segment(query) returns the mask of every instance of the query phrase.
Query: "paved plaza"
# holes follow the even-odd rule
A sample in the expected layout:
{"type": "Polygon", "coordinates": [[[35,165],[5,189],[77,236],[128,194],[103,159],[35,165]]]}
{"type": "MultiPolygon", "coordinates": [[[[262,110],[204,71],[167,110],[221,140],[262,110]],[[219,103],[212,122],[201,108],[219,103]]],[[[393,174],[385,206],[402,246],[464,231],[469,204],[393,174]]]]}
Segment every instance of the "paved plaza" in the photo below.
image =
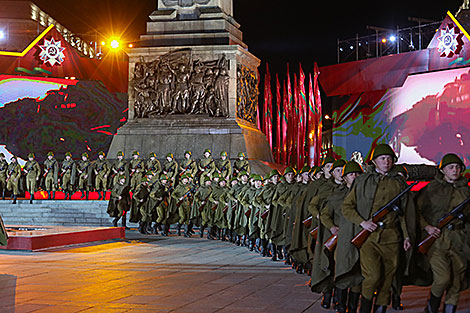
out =
{"type": "MultiPolygon", "coordinates": [[[[61,312],[192,312],[333,312],[320,309],[320,296],[311,293],[307,285],[309,277],[297,274],[282,262],[273,262],[234,244],[197,238],[142,236],[133,231],[128,231],[128,240],[107,242],[56,249],[39,252],[0,251],[0,312],[61,312]]],[[[408,312],[421,312],[427,297],[428,288],[406,288],[403,300],[408,312]]],[[[466,291],[462,297],[459,312],[470,312],[470,292],[466,291]]]]}

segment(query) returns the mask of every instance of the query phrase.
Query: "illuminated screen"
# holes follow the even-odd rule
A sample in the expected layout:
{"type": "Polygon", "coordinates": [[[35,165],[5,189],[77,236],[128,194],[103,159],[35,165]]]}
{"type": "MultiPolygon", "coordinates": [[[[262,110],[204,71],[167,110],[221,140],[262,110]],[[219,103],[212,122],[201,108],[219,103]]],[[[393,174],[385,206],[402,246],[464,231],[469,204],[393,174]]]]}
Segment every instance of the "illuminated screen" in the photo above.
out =
{"type": "Polygon", "coordinates": [[[469,68],[457,69],[409,76],[402,87],[390,89],[385,91],[371,92],[334,99],[334,113],[333,144],[335,153],[349,159],[355,151],[360,152],[363,157],[370,156],[372,147],[380,143],[388,143],[393,147],[399,158],[399,163],[437,165],[445,153],[454,152],[464,159],[466,166],[470,168],[470,90],[470,79],[469,68]]]}
{"type": "Polygon", "coordinates": [[[83,152],[88,152],[91,157],[95,158],[100,150],[107,152],[113,136],[119,127],[125,123],[127,118],[127,93],[111,93],[100,81],[88,81],[5,75],[0,75],[0,113],[2,117],[0,131],[0,149],[7,157],[12,154],[25,158],[29,152],[34,152],[38,161],[43,161],[48,151],[54,151],[58,159],[62,159],[67,151],[72,152],[74,158],[79,158],[83,152]]]}

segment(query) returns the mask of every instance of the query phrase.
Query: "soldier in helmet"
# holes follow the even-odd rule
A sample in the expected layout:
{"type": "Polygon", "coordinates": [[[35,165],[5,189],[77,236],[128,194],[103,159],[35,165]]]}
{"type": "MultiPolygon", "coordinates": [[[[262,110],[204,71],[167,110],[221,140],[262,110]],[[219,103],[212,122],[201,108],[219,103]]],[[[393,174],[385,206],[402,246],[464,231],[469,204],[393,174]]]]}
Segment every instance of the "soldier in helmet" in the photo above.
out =
{"type": "Polygon", "coordinates": [[[220,159],[218,161],[216,165],[216,170],[219,174],[221,178],[222,179],[227,181],[228,182],[229,181],[232,174],[232,168],[229,158],[228,160],[228,155],[226,151],[222,151],[220,155],[220,159]]]}
{"type": "Polygon", "coordinates": [[[88,158],[89,158],[88,154],[89,153],[85,152],[81,154],[81,160],[77,162],[78,182],[78,187],[81,193],[81,199],[86,198],[86,200],[88,200],[90,188],[91,186],[91,169],[92,171],[91,163],[88,158]]]}
{"type": "Polygon", "coordinates": [[[234,162],[233,169],[233,173],[234,177],[237,177],[241,172],[245,172],[249,174],[250,174],[251,170],[250,165],[243,152],[240,152],[237,157],[239,158],[234,162]]]}
{"type": "Polygon", "coordinates": [[[0,153],[0,187],[2,191],[2,199],[5,200],[6,183],[7,173],[8,164],[6,160],[5,159],[5,155],[2,153],[0,153]]]}
{"type": "Polygon", "coordinates": [[[55,198],[55,191],[57,190],[58,182],[59,169],[59,165],[58,161],[54,158],[54,154],[51,150],[47,155],[47,159],[44,162],[44,168],[45,174],[44,172],[45,182],[45,190],[47,191],[49,200],[55,198]]]}
{"type": "Polygon", "coordinates": [[[41,168],[39,164],[35,159],[35,157],[34,153],[30,153],[29,155],[28,153],[28,160],[26,163],[24,167],[24,171],[26,175],[26,188],[27,190],[30,194],[30,203],[31,205],[34,198],[34,194],[37,189],[37,182],[39,179],[41,172],[41,168]]]}
{"type": "Polygon", "coordinates": [[[435,178],[419,192],[417,200],[419,224],[420,228],[425,231],[427,235],[437,238],[426,255],[431,267],[433,280],[429,299],[425,309],[426,313],[437,313],[441,305],[442,298],[444,297],[444,313],[456,313],[461,291],[464,289],[465,275],[470,259],[469,254],[464,252],[469,250],[468,230],[470,229],[470,210],[468,205],[462,210],[462,216],[467,218],[455,218],[448,228],[437,228],[438,221],[455,207],[465,200],[470,197],[470,189],[468,185],[468,180],[462,174],[466,167],[460,157],[452,153],[444,155],[439,165],[439,171],[435,178]]]}
{"type": "Polygon", "coordinates": [[[141,183],[143,177],[145,172],[145,164],[144,160],[140,158],[140,153],[136,150],[135,149],[132,153],[132,159],[129,163],[130,181],[130,192],[134,192],[141,183]]]}
{"type": "Polygon", "coordinates": [[[12,204],[16,204],[17,197],[20,193],[20,188],[21,166],[17,163],[17,158],[16,156],[12,156],[11,158],[11,162],[8,167],[7,172],[7,189],[12,192],[13,198],[12,196],[13,200],[12,204]]]}
{"type": "Polygon", "coordinates": [[[104,201],[106,198],[107,182],[110,170],[108,162],[105,158],[105,154],[102,150],[98,154],[98,159],[93,162],[93,171],[95,175],[95,189],[98,193],[99,196],[98,199],[99,200],[103,199],[104,201]]]}
{"type": "Polygon", "coordinates": [[[62,185],[61,187],[65,194],[65,198],[70,200],[74,191],[75,178],[76,174],[76,162],[72,159],[72,155],[69,151],[65,155],[65,160],[62,162],[60,172],[60,177],[62,181],[62,185]]]}
{"type": "Polygon", "coordinates": [[[169,182],[173,185],[175,184],[176,176],[178,173],[179,164],[174,160],[174,156],[172,153],[168,153],[162,169],[162,173],[168,177],[169,182]]]}
{"type": "Polygon", "coordinates": [[[199,171],[198,175],[200,176],[200,184],[202,184],[202,177],[207,176],[212,179],[212,175],[216,170],[215,162],[214,161],[212,157],[212,153],[210,149],[206,149],[204,152],[204,158],[199,161],[198,167],[199,171]]]}
{"type": "Polygon", "coordinates": [[[212,180],[206,176],[202,178],[203,184],[199,186],[199,187],[194,195],[194,198],[192,206],[191,217],[191,221],[196,225],[200,227],[200,237],[203,238],[205,228],[208,226],[209,220],[208,216],[209,211],[205,208],[209,207],[209,198],[212,192],[212,186],[211,188],[212,180]]]}
{"type": "Polygon", "coordinates": [[[186,174],[181,177],[181,180],[172,192],[171,196],[173,199],[178,214],[177,225],[178,236],[182,235],[181,234],[181,229],[182,225],[186,225],[189,221],[189,216],[191,207],[191,203],[190,198],[192,191],[191,186],[189,183],[189,178],[190,178],[189,174],[186,174]]]}
{"type": "MultiPolygon", "coordinates": [[[[385,312],[391,298],[390,294],[392,283],[396,273],[399,261],[400,249],[409,250],[411,246],[406,219],[397,212],[390,212],[381,221],[381,227],[372,221],[372,215],[389,202],[404,189],[408,186],[402,175],[398,174],[394,166],[397,158],[391,147],[385,144],[378,144],[372,152],[372,163],[365,174],[357,177],[350,191],[343,202],[342,209],[345,218],[371,233],[360,249],[360,264],[363,278],[362,289],[361,312],[368,313],[372,311],[373,299],[376,295],[374,312],[385,312]]],[[[412,203],[405,194],[396,205],[403,211],[405,217],[408,210],[413,210],[412,203]]]]}
{"type": "Polygon", "coordinates": [[[141,234],[148,234],[147,230],[148,226],[152,221],[152,217],[148,209],[148,201],[150,193],[148,187],[148,179],[142,176],[140,185],[136,189],[133,194],[131,204],[131,213],[129,221],[135,223],[139,223],[139,227],[138,229],[141,234]]]}
{"type": "Polygon", "coordinates": [[[152,230],[153,233],[158,234],[158,231],[162,231],[162,221],[164,224],[166,217],[166,210],[168,206],[168,201],[169,191],[168,180],[166,175],[160,175],[156,183],[150,186],[149,191],[150,191],[148,203],[148,213],[151,217],[150,224],[153,220],[155,223],[152,230]]]}
{"type": "Polygon", "coordinates": [[[180,174],[179,172],[180,179],[184,174],[188,174],[193,178],[196,176],[198,168],[197,169],[197,164],[195,160],[191,158],[192,152],[190,151],[185,151],[184,155],[184,159],[180,165],[180,174]]]}
{"type": "Polygon", "coordinates": [[[127,228],[126,223],[126,215],[130,208],[130,197],[129,188],[126,182],[126,176],[122,175],[118,177],[117,183],[112,189],[107,211],[110,217],[114,217],[113,222],[113,226],[116,227],[119,220],[122,216],[122,227],[127,228]]]}
{"type": "Polygon", "coordinates": [[[145,165],[145,168],[149,171],[153,172],[156,179],[158,181],[161,171],[161,164],[157,157],[156,153],[152,152],[149,154],[149,158],[147,161],[145,165]]]}
{"type": "Polygon", "coordinates": [[[128,162],[125,161],[124,156],[125,156],[123,151],[118,151],[117,156],[117,161],[111,168],[112,177],[112,181],[110,182],[113,186],[117,184],[117,181],[120,176],[125,176],[126,178],[126,184],[130,185],[129,184],[129,166],[128,162]]]}

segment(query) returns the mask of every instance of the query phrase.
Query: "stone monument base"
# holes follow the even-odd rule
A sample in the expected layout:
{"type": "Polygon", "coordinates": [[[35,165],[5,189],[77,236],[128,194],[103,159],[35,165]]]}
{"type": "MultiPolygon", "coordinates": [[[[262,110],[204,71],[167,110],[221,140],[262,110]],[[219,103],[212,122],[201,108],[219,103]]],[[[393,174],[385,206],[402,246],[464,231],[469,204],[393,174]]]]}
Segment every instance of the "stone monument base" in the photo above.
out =
{"type": "Polygon", "coordinates": [[[204,116],[169,115],[171,116],[158,117],[150,119],[136,119],[128,122],[120,128],[114,137],[108,153],[108,158],[114,159],[118,151],[123,151],[129,159],[133,150],[139,151],[142,157],[146,159],[150,152],[155,152],[158,159],[164,159],[168,153],[173,153],[176,159],[182,159],[185,151],[192,151],[193,158],[198,159],[202,158],[205,149],[211,149],[213,157],[217,159],[222,151],[226,151],[231,159],[236,159],[239,152],[245,152],[248,158],[273,163],[274,161],[269,144],[264,134],[251,126],[233,118],[216,118],[204,116]]]}

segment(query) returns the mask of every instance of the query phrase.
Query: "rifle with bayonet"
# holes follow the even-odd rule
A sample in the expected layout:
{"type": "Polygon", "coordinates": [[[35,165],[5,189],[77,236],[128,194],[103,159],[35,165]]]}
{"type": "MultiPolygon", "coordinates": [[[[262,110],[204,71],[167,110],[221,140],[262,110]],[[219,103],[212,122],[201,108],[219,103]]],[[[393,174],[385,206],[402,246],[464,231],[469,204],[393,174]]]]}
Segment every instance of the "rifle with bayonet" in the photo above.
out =
{"type": "MultiPolygon", "coordinates": [[[[437,221],[437,227],[441,230],[446,227],[452,229],[454,225],[450,223],[457,219],[463,220],[465,217],[462,212],[465,207],[470,201],[470,197],[469,197],[456,206],[451,212],[447,213],[443,216],[437,221]]],[[[418,251],[423,254],[427,254],[430,248],[437,238],[431,235],[430,235],[422,241],[418,246],[418,251]]]]}
{"type": "Polygon", "coordinates": [[[324,246],[329,252],[333,252],[337,245],[337,235],[331,235],[327,240],[326,242],[325,240],[324,246]]]}
{"type": "Polygon", "coordinates": [[[200,177],[204,171],[205,172],[208,168],[209,170],[209,166],[214,163],[214,161],[212,158],[211,162],[210,162],[197,173],[197,177],[200,177]]]}
{"type": "Polygon", "coordinates": [[[62,178],[65,173],[70,169],[72,168],[73,164],[73,162],[70,162],[70,166],[69,164],[65,169],[66,170],[62,170],[59,176],[59,178],[62,178]]]}
{"type": "Polygon", "coordinates": [[[179,200],[178,204],[177,202],[177,207],[181,206],[185,199],[189,196],[195,191],[195,187],[193,187],[193,188],[183,195],[181,200],[179,200]]]}
{"type": "Polygon", "coordinates": [[[132,177],[137,171],[138,170],[142,168],[142,162],[144,161],[141,161],[136,167],[131,169],[131,173],[130,173],[129,177],[132,177]]]}
{"type": "Polygon", "coordinates": [[[210,198],[210,192],[209,195],[202,201],[205,203],[201,204],[201,206],[199,207],[199,211],[202,212],[208,202],[209,196],[210,198]]]}
{"type": "MultiPolygon", "coordinates": [[[[372,222],[380,226],[382,222],[380,221],[391,212],[396,212],[400,211],[396,203],[399,200],[416,185],[419,183],[415,181],[402,191],[391,200],[372,215],[372,222]]],[[[363,228],[350,242],[358,248],[360,248],[367,239],[371,233],[371,232],[363,228]]]]}

